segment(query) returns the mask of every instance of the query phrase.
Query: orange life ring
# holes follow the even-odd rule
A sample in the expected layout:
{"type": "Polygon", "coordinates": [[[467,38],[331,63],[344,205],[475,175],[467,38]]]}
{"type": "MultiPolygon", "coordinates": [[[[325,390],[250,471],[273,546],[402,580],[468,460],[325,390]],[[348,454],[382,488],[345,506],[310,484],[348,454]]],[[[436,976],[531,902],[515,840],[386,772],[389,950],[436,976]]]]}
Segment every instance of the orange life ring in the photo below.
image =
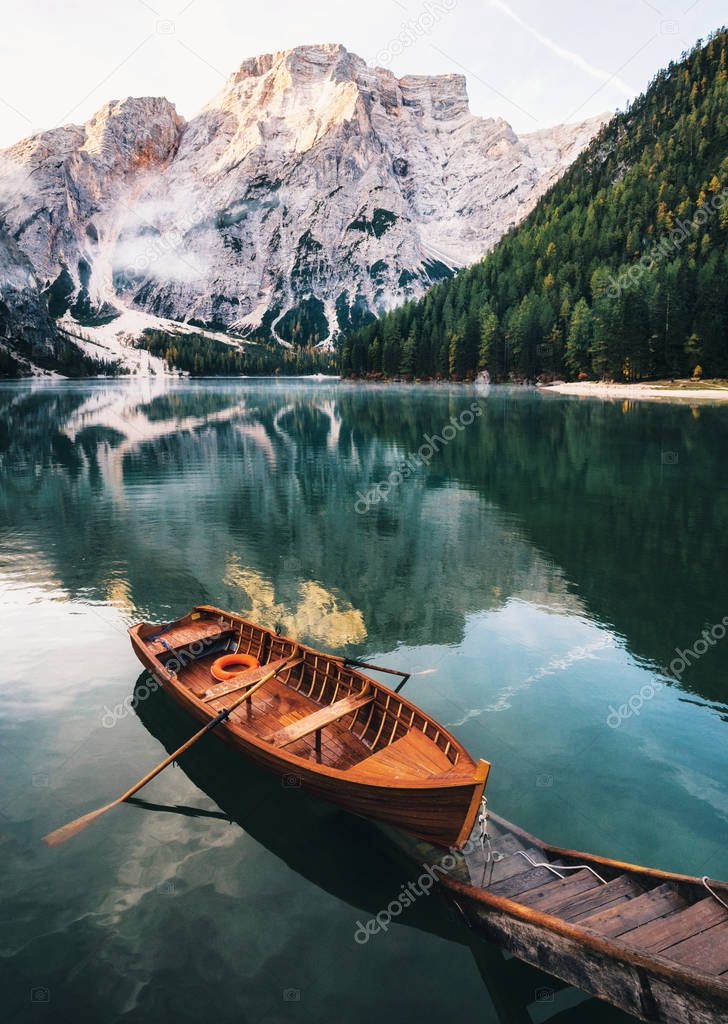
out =
{"type": "Polygon", "coordinates": [[[260,666],[258,659],[251,655],[247,654],[230,653],[219,657],[213,664],[211,670],[212,676],[219,681],[225,681],[233,678],[240,673],[241,668],[255,668],[260,666]],[[235,671],[226,671],[231,666],[239,666],[235,671]]]}

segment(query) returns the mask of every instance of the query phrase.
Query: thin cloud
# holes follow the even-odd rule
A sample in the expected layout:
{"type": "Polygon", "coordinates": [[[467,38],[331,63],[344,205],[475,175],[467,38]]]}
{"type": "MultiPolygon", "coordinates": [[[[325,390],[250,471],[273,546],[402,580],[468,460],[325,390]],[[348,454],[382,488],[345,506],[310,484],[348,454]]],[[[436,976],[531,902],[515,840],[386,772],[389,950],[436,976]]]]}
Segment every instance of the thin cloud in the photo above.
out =
{"type": "Polygon", "coordinates": [[[577,67],[594,78],[605,83],[610,82],[616,86],[626,97],[631,99],[638,91],[623,80],[589,63],[578,54],[561,46],[532,26],[513,10],[502,0],[489,0],[490,4],[509,18],[534,37],[543,45],[563,59],[577,67]]]}

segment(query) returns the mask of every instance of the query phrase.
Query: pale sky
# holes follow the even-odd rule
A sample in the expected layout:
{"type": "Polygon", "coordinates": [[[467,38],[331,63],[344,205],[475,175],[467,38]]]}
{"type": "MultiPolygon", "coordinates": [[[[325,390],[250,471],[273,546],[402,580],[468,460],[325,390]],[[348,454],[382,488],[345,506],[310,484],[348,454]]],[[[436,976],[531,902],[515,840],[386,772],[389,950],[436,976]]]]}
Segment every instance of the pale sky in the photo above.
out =
{"type": "Polygon", "coordinates": [[[82,123],[107,100],[155,94],[169,98],[185,118],[191,117],[219,90],[225,78],[247,57],[308,43],[340,42],[370,63],[390,67],[397,75],[460,72],[466,75],[472,112],[486,116],[503,116],[519,133],[619,108],[645,88],[654,72],[727,20],[725,3],[714,0],[615,0],[599,3],[571,0],[370,0],[355,4],[350,0],[128,0],[3,0],[3,27],[0,42],[0,147],[38,131],[67,123],[82,123]]]}

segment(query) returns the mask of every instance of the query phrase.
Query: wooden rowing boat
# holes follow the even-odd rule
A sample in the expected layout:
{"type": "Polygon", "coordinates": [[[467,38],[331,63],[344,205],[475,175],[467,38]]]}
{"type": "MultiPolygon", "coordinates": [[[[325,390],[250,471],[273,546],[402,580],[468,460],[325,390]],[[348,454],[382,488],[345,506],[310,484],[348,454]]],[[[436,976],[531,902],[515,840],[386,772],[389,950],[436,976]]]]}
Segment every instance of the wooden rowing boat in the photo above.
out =
{"type": "MultiPolygon", "coordinates": [[[[436,872],[442,888],[450,895],[472,928],[516,957],[618,1007],[641,1020],[661,1024],[717,1024],[728,1019],[728,883],[656,870],[547,844],[500,817],[489,814],[489,842],[472,835],[451,869],[436,872]]],[[[440,865],[438,850],[388,830],[391,837],[422,865],[440,865]]]]}
{"type": "MultiPolygon", "coordinates": [[[[179,766],[195,788],[205,794],[216,810],[207,805],[163,804],[134,798],[129,802],[151,814],[232,822],[294,872],[355,911],[356,924],[375,918],[400,891],[416,879],[422,868],[414,869],[412,848],[425,855],[427,864],[441,863],[446,851],[360,817],[338,812],[333,805],[306,796],[299,790],[282,787],[278,778],[249,763],[227,744],[210,744],[202,756],[181,758],[179,766]]],[[[627,1024],[627,1018],[575,991],[572,986],[514,957],[506,957],[501,949],[467,926],[448,890],[405,904],[388,934],[397,943],[397,928],[415,929],[468,949],[487,989],[483,994],[483,1006],[493,1004],[495,1015],[486,1019],[501,1024],[534,1024],[527,1005],[535,1002],[540,1022],[627,1024]]],[[[136,713],[145,729],[171,754],[190,734],[189,716],[162,691],[147,695],[148,676],[145,671],[135,683],[136,713]]]]}
{"type": "Polygon", "coordinates": [[[219,608],[203,605],[176,621],[162,625],[139,623],[129,630],[135,653],[159,684],[194,717],[205,723],[215,718],[231,700],[279,665],[281,669],[214,731],[251,760],[284,778],[289,786],[299,786],[356,814],[394,826],[439,846],[460,846],[470,834],[478,812],[489,769],[488,761],[475,761],[453,735],[401,695],[357,669],[358,664],[307,647],[219,608]],[[230,651],[254,657],[261,664],[220,683],[211,676],[211,668],[220,656],[230,651]]]}
{"type": "MultiPolygon", "coordinates": [[[[699,970],[682,979],[671,964],[666,975],[653,966],[649,939],[631,948],[621,920],[595,951],[589,943],[597,934],[565,940],[556,920],[535,925],[532,909],[510,897],[488,898],[488,885],[523,874],[532,868],[517,850],[555,866],[589,864],[606,879],[618,876],[633,866],[549,846],[501,818],[490,813],[491,851],[479,841],[478,828],[451,865],[444,850],[390,827],[335,812],[330,806],[279,786],[278,780],[243,762],[235,772],[235,750],[220,743],[202,757],[181,759],[180,768],[221,810],[134,802],[159,813],[214,817],[233,822],[301,876],[357,909],[357,923],[375,919],[398,893],[420,879],[421,871],[433,869],[442,899],[420,898],[405,907],[390,927],[416,928],[470,948],[501,1024],[532,1024],[533,1019],[570,1022],[627,1020],[598,1002],[579,1002],[588,994],[652,1024],[723,1024],[728,1018],[728,988],[723,977],[703,979],[699,970]]],[[[189,734],[189,719],[160,692],[145,699],[148,678],[145,673],[136,683],[137,713],[143,724],[168,752],[174,751],[189,734]]],[[[699,879],[682,876],[636,868],[647,890],[674,885],[678,895],[686,890],[694,905],[709,895],[699,879]]],[[[662,908],[635,903],[640,897],[634,894],[629,912],[645,920],[662,908]]],[[[709,881],[711,888],[728,901],[725,884],[709,881]]],[[[617,912],[625,901],[619,896],[611,909],[617,912]]],[[[661,924],[665,916],[651,918],[661,924]]]]}
{"type": "Polygon", "coordinates": [[[728,883],[660,871],[546,844],[503,818],[488,814],[487,839],[476,821],[490,765],[475,761],[450,733],[396,692],[357,670],[357,665],[299,644],[228,612],[201,605],[182,618],[163,626],[142,623],[129,630],[135,651],[162,689],[199,720],[209,723],[246,688],[260,687],[253,697],[216,728],[219,735],[250,760],[319,797],[378,823],[386,835],[435,878],[475,933],[489,939],[520,960],[652,1024],[717,1024],[728,1019],[728,883]],[[221,654],[235,650],[261,663],[223,683],[211,679],[211,667],[221,654]]]}

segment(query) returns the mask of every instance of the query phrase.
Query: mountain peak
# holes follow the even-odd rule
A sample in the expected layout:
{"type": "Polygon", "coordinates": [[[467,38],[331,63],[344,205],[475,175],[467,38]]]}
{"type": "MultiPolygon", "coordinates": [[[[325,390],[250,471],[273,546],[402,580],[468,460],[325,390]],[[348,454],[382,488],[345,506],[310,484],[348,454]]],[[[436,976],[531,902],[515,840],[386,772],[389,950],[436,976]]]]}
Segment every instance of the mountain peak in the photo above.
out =
{"type": "Polygon", "coordinates": [[[302,45],[289,49],[248,58],[242,62],[239,69],[230,77],[234,80],[253,77],[261,77],[280,65],[284,65],[295,75],[309,78],[324,77],[335,67],[342,65],[365,64],[362,59],[346,50],[342,44],[323,44],[302,45]]]}
{"type": "Polygon", "coordinates": [[[320,140],[323,129],[360,117],[396,116],[404,122],[429,123],[447,121],[457,122],[470,117],[465,77],[459,74],[396,76],[392,71],[381,67],[372,67],[340,43],[301,46],[244,60],[204,111],[220,110],[236,115],[239,127],[244,124],[257,126],[265,119],[276,118],[281,128],[288,126],[298,140],[295,147],[298,151],[320,140]]]}
{"type": "Polygon", "coordinates": [[[184,121],[177,113],[175,106],[169,100],[159,97],[129,97],[108,102],[98,110],[84,126],[86,136],[83,150],[87,153],[99,156],[113,154],[114,150],[122,150],[131,162],[157,162],[165,160],[176,147],[184,121]]]}
{"type": "MultiPolygon", "coordinates": [[[[105,165],[136,167],[143,163],[164,163],[176,149],[185,122],[170,101],[162,97],[126,97],[125,99],[108,101],[92,115],[84,125],[68,124],[36,133],[2,152],[11,160],[40,164],[47,160],[58,162],[80,151],[100,166],[105,165]]],[[[4,165],[3,177],[9,172],[4,165]]]]}
{"type": "Polygon", "coordinates": [[[396,76],[391,70],[371,66],[339,43],[301,46],[244,60],[211,103],[186,125],[166,99],[130,97],[105,104],[83,127],[69,127],[17,145],[11,155],[21,183],[11,186],[0,211],[40,280],[51,282],[55,310],[63,310],[87,327],[126,305],[155,316],[290,344],[321,343],[404,300],[420,296],[432,284],[483,255],[513,223],[520,221],[591,137],[589,125],[522,140],[502,118],[479,118],[469,111],[465,79],[461,74],[396,76]]]}

